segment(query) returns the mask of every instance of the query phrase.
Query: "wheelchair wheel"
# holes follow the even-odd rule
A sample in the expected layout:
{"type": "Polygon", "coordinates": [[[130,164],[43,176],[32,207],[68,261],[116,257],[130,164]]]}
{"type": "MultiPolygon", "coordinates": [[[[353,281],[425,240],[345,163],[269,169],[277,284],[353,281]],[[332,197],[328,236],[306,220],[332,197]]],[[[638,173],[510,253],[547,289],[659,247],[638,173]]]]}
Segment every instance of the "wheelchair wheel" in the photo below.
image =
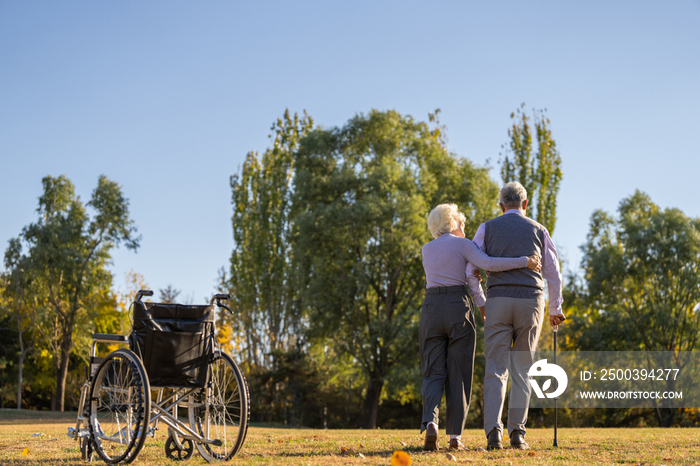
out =
{"type": "Polygon", "coordinates": [[[104,462],[112,464],[123,462],[128,464],[136,458],[144,443],[150,418],[150,385],[141,361],[132,351],[120,349],[109,354],[99,366],[92,382],[88,406],[89,412],[89,427],[94,450],[104,462]]]}
{"type": "Polygon", "coordinates": [[[175,441],[171,435],[166,439],[165,448],[166,457],[173,460],[177,461],[188,460],[192,455],[194,448],[191,440],[187,439],[182,440],[180,443],[184,449],[181,449],[177,446],[175,441]]]}
{"type": "Polygon", "coordinates": [[[211,388],[203,388],[196,396],[196,401],[202,405],[193,409],[188,409],[191,428],[206,438],[219,441],[220,445],[207,444],[195,442],[197,450],[206,461],[219,461],[232,459],[243,445],[246,436],[249,418],[249,393],[245,378],[237,365],[230,356],[222,352],[216,351],[208,370],[207,381],[211,384],[211,388]],[[207,403],[209,408],[207,413],[207,403]]]}
{"type": "Polygon", "coordinates": [[[93,448],[92,443],[89,437],[90,436],[86,436],[81,438],[80,442],[80,446],[81,456],[82,460],[88,462],[92,462],[93,454],[93,448]]]}

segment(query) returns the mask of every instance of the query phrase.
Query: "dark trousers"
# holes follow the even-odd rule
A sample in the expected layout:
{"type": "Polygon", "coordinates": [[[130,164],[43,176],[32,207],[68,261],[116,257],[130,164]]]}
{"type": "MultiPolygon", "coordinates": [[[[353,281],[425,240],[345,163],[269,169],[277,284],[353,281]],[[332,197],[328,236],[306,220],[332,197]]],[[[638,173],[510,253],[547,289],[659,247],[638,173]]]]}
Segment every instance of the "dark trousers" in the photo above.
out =
{"type": "Polygon", "coordinates": [[[448,287],[445,293],[426,293],[421,312],[419,340],[423,380],[422,387],[423,408],[421,432],[425,430],[429,422],[438,422],[439,409],[444,389],[446,400],[446,431],[448,435],[461,435],[466,421],[471,395],[476,337],[473,305],[465,287],[460,287],[463,291],[449,292],[457,287],[448,287]]]}

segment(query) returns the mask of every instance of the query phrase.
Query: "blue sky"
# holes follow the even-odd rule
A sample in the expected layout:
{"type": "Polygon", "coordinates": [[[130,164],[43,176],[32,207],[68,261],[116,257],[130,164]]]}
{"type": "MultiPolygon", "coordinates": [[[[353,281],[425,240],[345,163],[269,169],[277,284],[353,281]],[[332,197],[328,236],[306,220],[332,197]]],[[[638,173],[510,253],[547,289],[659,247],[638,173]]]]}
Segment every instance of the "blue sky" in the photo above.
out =
{"type": "Polygon", "coordinates": [[[171,284],[198,303],[213,293],[218,269],[226,266],[233,246],[229,181],[248,151],[266,149],[270,125],[286,109],[308,112],[324,127],[341,125],[358,112],[392,109],[424,120],[436,108],[442,109],[441,120],[447,126],[450,150],[479,164],[496,164],[510,124],[509,114],[525,101],[527,108],[546,108],[563,161],[564,177],[559,198],[558,221],[553,238],[570,269],[577,270],[591,212],[598,207],[613,212],[621,199],[641,188],[663,207],[677,207],[693,217],[700,216],[696,193],[700,164],[699,133],[700,85],[700,1],[608,1],[382,2],[250,2],[216,1],[25,2],[0,0],[0,238],[2,248],[34,219],[43,176],[67,174],[85,202],[103,173],[120,184],[130,201],[131,213],[143,237],[139,252],[116,251],[112,268],[117,288],[123,284],[125,272],[132,269],[144,275],[154,290],[171,284]]]}

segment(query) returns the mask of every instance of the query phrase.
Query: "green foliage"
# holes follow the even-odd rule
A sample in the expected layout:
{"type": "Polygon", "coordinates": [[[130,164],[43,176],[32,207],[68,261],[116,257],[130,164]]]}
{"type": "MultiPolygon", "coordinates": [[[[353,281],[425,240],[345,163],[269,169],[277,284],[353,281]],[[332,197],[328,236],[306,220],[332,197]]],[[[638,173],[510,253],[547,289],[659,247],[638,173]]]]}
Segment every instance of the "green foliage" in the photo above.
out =
{"type": "MultiPolygon", "coordinates": [[[[10,239],[4,259],[5,270],[0,276],[0,317],[5,323],[4,328],[12,333],[11,343],[5,343],[1,345],[5,352],[5,358],[0,359],[0,363],[3,367],[3,373],[8,372],[8,367],[16,366],[17,372],[16,406],[18,410],[22,408],[22,394],[25,358],[33,349],[30,338],[32,326],[32,322],[23,313],[25,306],[25,290],[29,284],[26,270],[28,265],[26,259],[21,256],[21,242],[17,239],[10,239]]],[[[0,383],[1,396],[0,405],[4,405],[4,396],[10,393],[7,381],[7,374],[0,383]]]]}
{"type": "MultiPolygon", "coordinates": [[[[298,403],[309,394],[309,384],[317,386],[316,371],[313,361],[308,360],[302,337],[301,318],[296,301],[290,240],[291,225],[290,212],[291,185],[294,167],[293,152],[297,149],[300,138],[313,126],[313,121],[306,113],[301,117],[286,112],[271,126],[271,146],[261,156],[254,152],[249,153],[239,173],[231,177],[233,213],[232,222],[235,245],[230,260],[230,279],[222,272],[222,285],[228,289],[233,298],[229,303],[235,315],[220,315],[219,336],[220,343],[242,357],[252,391],[260,395],[252,398],[254,420],[271,422],[282,419],[292,424],[309,421],[308,408],[302,410],[298,403]]],[[[308,400],[313,400],[313,389],[308,400]]]]}
{"type": "Polygon", "coordinates": [[[177,297],[181,294],[181,290],[176,289],[171,285],[169,285],[165,288],[159,290],[159,298],[158,302],[171,304],[177,302],[177,297]]]}
{"type": "Polygon", "coordinates": [[[251,368],[271,368],[274,362],[272,355],[274,351],[285,351],[295,346],[294,337],[299,334],[299,318],[295,308],[290,243],[290,194],[294,163],[293,153],[298,146],[299,140],[313,125],[312,119],[304,113],[304,117],[292,116],[288,110],[271,126],[273,145],[261,155],[253,152],[248,154],[239,174],[231,176],[233,213],[232,222],[235,245],[231,258],[231,272],[228,286],[233,298],[230,304],[235,314],[234,318],[225,318],[232,325],[239,340],[236,345],[246,356],[246,361],[251,368]]]}
{"type": "Polygon", "coordinates": [[[377,408],[385,380],[397,367],[417,361],[417,324],[425,281],[421,260],[421,247],[432,239],[425,224],[430,209],[441,202],[456,202],[468,217],[468,228],[474,228],[493,215],[493,200],[497,195],[497,189],[484,169],[475,167],[465,159],[459,159],[445,150],[439,133],[429,130],[427,125],[393,111],[381,112],[374,110],[366,116],[358,115],[341,128],[318,129],[311,132],[303,139],[297,152],[293,207],[295,230],[294,256],[298,271],[300,296],[309,322],[311,336],[331,343],[336,350],[355,359],[368,378],[364,427],[371,428],[376,426],[377,408]]]}
{"type": "Polygon", "coordinates": [[[584,254],[583,265],[587,287],[585,297],[590,314],[586,317],[592,327],[611,327],[624,332],[625,338],[616,338],[621,349],[655,351],[693,351],[697,349],[700,333],[700,220],[687,217],[679,209],[661,209],[645,194],[638,191],[633,195],[621,201],[618,209],[619,217],[615,218],[602,211],[594,211],[586,244],[581,248],[584,254]]]}
{"type": "Polygon", "coordinates": [[[11,241],[5,256],[6,267],[14,274],[21,270],[24,275],[21,297],[16,298],[16,304],[22,310],[21,318],[30,320],[35,341],[39,351],[38,357],[45,362],[50,359],[54,374],[55,391],[52,400],[52,409],[63,410],[71,354],[78,343],[83,350],[89,329],[99,326],[103,329],[111,328],[118,319],[114,314],[116,305],[111,292],[112,277],[107,268],[111,250],[123,243],[129,249],[136,250],[140,241],[128,212],[128,203],[117,184],[101,176],[88,204],[84,206],[75,194],[73,184],[64,176],[56,177],[47,176],[43,180],[43,193],[39,199],[38,220],[24,228],[19,238],[11,241]],[[94,214],[88,214],[87,206],[94,214]]]}
{"type": "Polygon", "coordinates": [[[504,156],[501,171],[501,176],[504,183],[512,181],[519,181],[527,190],[529,201],[528,208],[533,219],[544,225],[552,235],[556,224],[556,206],[558,193],[562,176],[561,166],[561,159],[550,129],[551,122],[545,115],[545,110],[533,111],[537,152],[533,155],[533,138],[530,118],[522,110],[525,106],[524,102],[511,116],[513,123],[508,132],[510,142],[506,152],[512,154],[504,156]]]}
{"type": "MultiPolygon", "coordinates": [[[[571,338],[567,345],[578,350],[601,351],[696,351],[700,340],[700,220],[687,217],[679,209],[661,209],[644,193],[638,191],[620,202],[617,218],[601,210],[593,213],[586,244],[582,246],[583,256],[584,281],[572,284],[565,300],[572,316],[571,338]]],[[[670,425],[678,413],[656,411],[660,425],[670,425]]]]}

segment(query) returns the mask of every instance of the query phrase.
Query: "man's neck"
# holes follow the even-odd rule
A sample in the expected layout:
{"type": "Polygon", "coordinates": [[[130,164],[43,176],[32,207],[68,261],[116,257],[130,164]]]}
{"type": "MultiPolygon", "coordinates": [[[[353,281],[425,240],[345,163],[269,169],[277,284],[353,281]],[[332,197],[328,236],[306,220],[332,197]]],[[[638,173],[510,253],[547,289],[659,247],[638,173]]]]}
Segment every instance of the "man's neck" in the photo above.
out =
{"type": "Polygon", "coordinates": [[[519,208],[512,208],[505,211],[504,214],[519,214],[525,216],[525,211],[519,208]]]}

